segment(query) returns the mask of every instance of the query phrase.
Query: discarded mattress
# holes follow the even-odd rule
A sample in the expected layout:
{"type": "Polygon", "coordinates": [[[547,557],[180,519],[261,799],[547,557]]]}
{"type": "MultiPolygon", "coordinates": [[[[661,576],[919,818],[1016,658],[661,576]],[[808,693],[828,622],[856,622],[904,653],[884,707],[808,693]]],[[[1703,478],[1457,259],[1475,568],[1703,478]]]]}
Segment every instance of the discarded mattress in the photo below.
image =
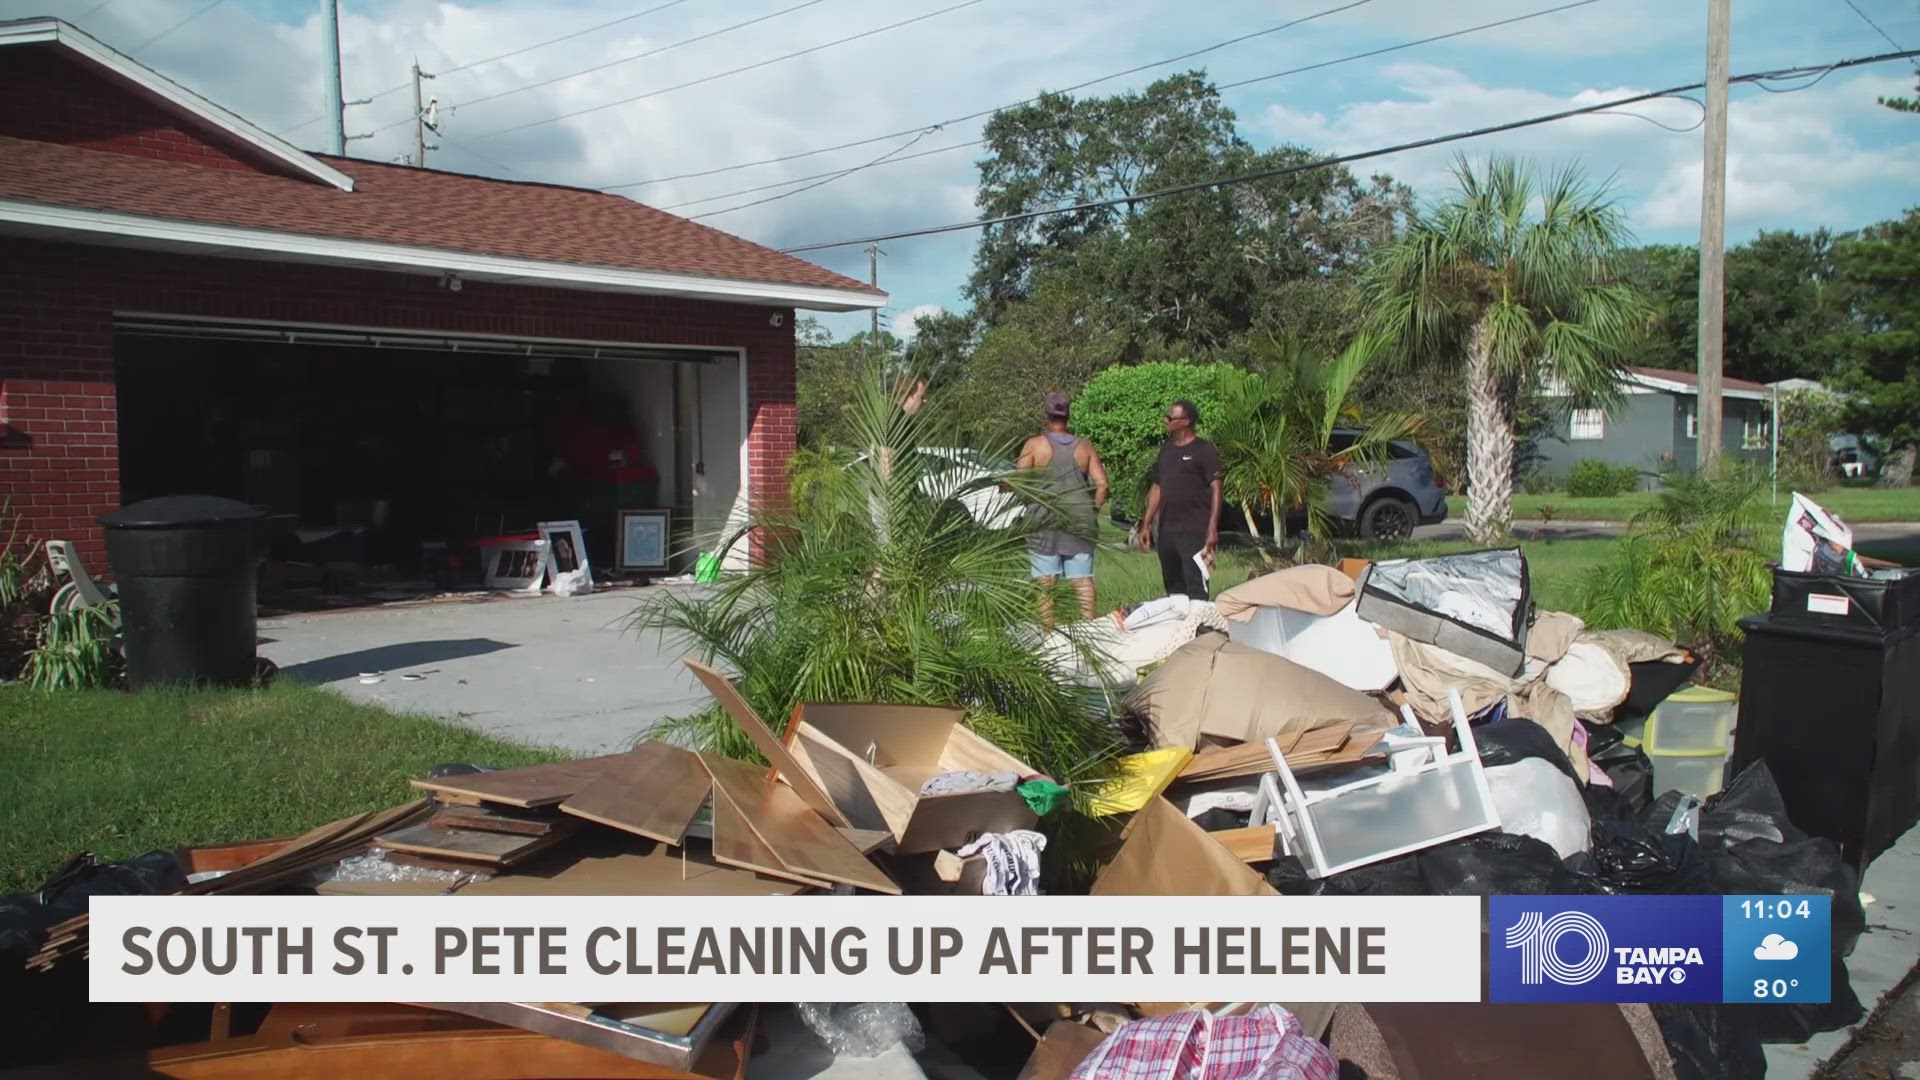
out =
{"type": "Polygon", "coordinates": [[[1362,619],[1351,601],[1335,613],[1321,616],[1288,607],[1268,606],[1251,609],[1247,620],[1227,623],[1233,641],[1272,653],[1328,676],[1355,690],[1383,691],[1399,676],[1391,645],[1377,626],[1362,619]]]}
{"type": "Polygon", "coordinates": [[[1484,664],[1506,676],[1519,675],[1525,665],[1527,635],[1535,614],[1525,558],[1519,548],[1464,553],[1423,559],[1403,559],[1372,563],[1359,583],[1358,616],[1414,639],[1484,664]]]}
{"type": "Polygon", "coordinates": [[[1357,731],[1384,731],[1397,725],[1399,719],[1380,702],[1325,675],[1271,653],[1237,643],[1218,633],[1205,633],[1182,647],[1140,682],[1127,699],[1127,712],[1145,717],[1153,726],[1156,746],[1195,746],[1201,734],[1246,742],[1351,721],[1357,731]]]}

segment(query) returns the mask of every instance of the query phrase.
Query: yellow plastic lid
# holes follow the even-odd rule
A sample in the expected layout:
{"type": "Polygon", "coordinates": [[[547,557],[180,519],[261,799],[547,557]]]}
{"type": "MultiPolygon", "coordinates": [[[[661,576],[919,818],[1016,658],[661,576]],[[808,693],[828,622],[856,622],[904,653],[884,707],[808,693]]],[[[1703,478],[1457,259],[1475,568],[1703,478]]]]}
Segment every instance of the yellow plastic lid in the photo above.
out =
{"type": "Polygon", "coordinates": [[[1675,691],[1664,700],[1687,702],[1729,702],[1737,700],[1737,694],[1704,686],[1692,685],[1675,691]]]}

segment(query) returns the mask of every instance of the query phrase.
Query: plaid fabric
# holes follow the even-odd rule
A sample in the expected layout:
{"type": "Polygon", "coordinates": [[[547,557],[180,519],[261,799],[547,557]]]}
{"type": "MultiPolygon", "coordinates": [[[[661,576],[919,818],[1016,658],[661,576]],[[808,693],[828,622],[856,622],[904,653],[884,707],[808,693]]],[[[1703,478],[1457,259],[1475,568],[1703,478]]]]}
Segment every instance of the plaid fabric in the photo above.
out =
{"type": "Polygon", "coordinates": [[[1103,1042],[1073,1071],[1072,1080],[1335,1080],[1337,1061],[1321,1043],[1305,1036],[1297,1019],[1279,1006],[1268,1004],[1239,1017],[1217,1018],[1200,1009],[1127,1023],[1103,1042]]]}

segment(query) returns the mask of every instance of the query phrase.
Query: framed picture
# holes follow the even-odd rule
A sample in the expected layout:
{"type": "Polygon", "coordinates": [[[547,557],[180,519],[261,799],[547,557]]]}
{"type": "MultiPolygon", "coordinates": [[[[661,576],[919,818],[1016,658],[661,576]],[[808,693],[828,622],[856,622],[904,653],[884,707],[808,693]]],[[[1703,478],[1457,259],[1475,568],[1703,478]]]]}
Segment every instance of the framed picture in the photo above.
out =
{"type": "Polygon", "coordinates": [[[534,539],[530,540],[516,540],[485,545],[484,566],[486,587],[493,589],[538,591],[546,571],[546,541],[534,539]]]}
{"type": "Polygon", "coordinates": [[[539,522],[538,530],[547,547],[546,566],[550,580],[557,581],[562,574],[583,570],[590,579],[591,572],[581,524],[577,521],[539,522]]]}
{"type": "Polygon", "coordinates": [[[670,510],[623,510],[618,512],[618,540],[617,569],[624,571],[666,572],[669,568],[670,550],[670,510]]]}

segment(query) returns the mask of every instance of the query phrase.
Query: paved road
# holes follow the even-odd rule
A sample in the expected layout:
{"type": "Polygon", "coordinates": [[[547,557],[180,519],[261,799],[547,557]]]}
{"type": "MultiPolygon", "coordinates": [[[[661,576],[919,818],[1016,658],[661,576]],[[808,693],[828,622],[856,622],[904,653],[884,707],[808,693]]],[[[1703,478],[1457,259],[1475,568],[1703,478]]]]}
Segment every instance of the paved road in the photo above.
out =
{"type": "MultiPolygon", "coordinates": [[[[1550,523],[1538,521],[1515,521],[1514,526],[1515,534],[1523,538],[1532,538],[1537,535],[1552,539],[1596,538],[1620,535],[1627,530],[1625,524],[1602,522],[1559,521],[1550,523]]],[[[1851,526],[1857,543],[1869,543],[1889,541],[1920,541],[1920,523],[1864,523],[1851,526]]],[[[1417,527],[1413,536],[1418,540],[1453,540],[1465,537],[1465,525],[1457,520],[1434,525],[1417,527]]]]}

